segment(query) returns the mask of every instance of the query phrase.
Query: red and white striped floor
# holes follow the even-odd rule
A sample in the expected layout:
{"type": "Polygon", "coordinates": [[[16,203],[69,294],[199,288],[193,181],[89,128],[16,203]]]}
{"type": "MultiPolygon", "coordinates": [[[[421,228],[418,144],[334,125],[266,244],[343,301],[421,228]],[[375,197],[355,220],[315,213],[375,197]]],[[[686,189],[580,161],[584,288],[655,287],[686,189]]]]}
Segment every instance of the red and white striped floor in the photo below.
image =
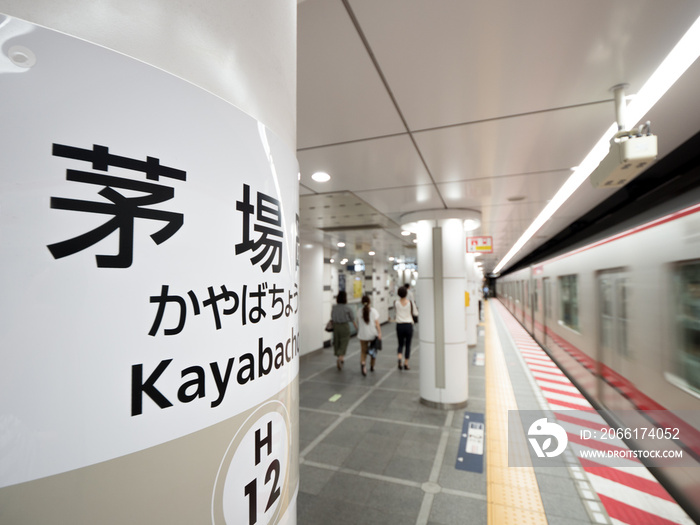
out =
{"type": "Polygon", "coordinates": [[[620,440],[584,440],[579,437],[581,429],[600,429],[608,426],[578,390],[511,314],[498,302],[494,301],[499,314],[504,321],[519,351],[549,407],[554,413],[558,423],[567,430],[569,445],[574,451],[583,472],[574,471],[574,475],[582,484],[586,478],[597,495],[613,524],[627,524],[631,525],[648,524],[652,525],[693,524],[692,520],[650,473],[637,459],[627,460],[616,458],[615,463],[623,466],[611,467],[580,457],[581,450],[628,450],[627,444],[620,440]],[[575,416],[570,413],[576,409],[575,416]]]}

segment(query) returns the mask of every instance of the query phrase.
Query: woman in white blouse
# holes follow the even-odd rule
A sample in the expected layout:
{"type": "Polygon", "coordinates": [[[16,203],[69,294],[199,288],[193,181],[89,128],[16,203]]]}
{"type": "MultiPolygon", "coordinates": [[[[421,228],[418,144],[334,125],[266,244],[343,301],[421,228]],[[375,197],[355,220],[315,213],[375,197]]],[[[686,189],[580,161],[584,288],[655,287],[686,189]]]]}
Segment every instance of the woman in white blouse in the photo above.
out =
{"type": "MultiPolygon", "coordinates": [[[[366,294],[362,299],[363,308],[358,310],[357,317],[358,334],[357,335],[361,345],[361,371],[363,376],[367,375],[366,364],[366,359],[369,349],[371,343],[377,338],[381,340],[381,327],[379,321],[379,314],[377,310],[371,307],[371,300],[366,294]]],[[[370,350],[371,360],[371,367],[370,369],[373,373],[376,360],[376,350],[372,356],[370,350]]]]}
{"type": "Polygon", "coordinates": [[[410,370],[409,364],[411,345],[411,341],[413,333],[414,316],[418,316],[417,306],[407,298],[407,291],[405,287],[401,287],[398,291],[399,299],[394,302],[397,326],[398,350],[398,366],[399,370],[410,370]]]}

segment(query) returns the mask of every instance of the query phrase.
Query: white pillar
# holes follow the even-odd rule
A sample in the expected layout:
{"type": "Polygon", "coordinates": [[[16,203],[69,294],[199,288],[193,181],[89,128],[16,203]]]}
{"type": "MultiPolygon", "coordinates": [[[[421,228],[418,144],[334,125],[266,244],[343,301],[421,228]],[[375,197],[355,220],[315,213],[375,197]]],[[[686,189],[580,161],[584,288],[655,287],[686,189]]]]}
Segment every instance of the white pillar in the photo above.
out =
{"type": "Polygon", "coordinates": [[[170,0],[16,0],[0,0],[0,12],[92,42],[137,59],[182,78],[224,99],[268,126],[296,150],[296,22],[297,4],[290,2],[262,2],[258,0],[237,0],[233,2],[176,2],[170,0]]]}
{"type": "Polygon", "coordinates": [[[296,158],[296,3],[249,0],[198,2],[170,0],[0,0],[0,110],[4,126],[0,147],[1,257],[0,354],[4,373],[0,382],[2,450],[0,457],[0,506],[3,523],[56,523],[117,525],[123,523],[268,523],[295,525],[299,483],[298,164],[296,158]],[[266,242],[254,226],[272,228],[275,244],[266,242]],[[266,476],[275,475],[276,492],[270,498],[266,476]]]}
{"type": "Polygon", "coordinates": [[[324,317],[324,289],[323,282],[319,281],[319,276],[324,274],[324,268],[323,247],[318,244],[306,244],[301,247],[299,295],[300,300],[299,309],[300,347],[300,356],[323,347],[324,337],[324,327],[329,317],[324,317]]]}
{"type": "Polygon", "coordinates": [[[466,293],[468,293],[468,306],[466,306],[467,340],[469,346],[475,346],[477,342],[478,308],[478,304],[480,296],[478,292],[479,284],[475,264],[475,257],[471,254],[466,254],[466,293]]]}
{"type": "Polygon", "coordinates": [[[468,218],[473,218],[476,213],[470,210],[433,210],[412,213],[402,217],[403,227],[416,233],[418,244],[418,279],[417,292],[421,299],[420,308],[419,342],[420,346],[420,390],[421,402],[430,406],[452,409],[466,406],[468,398],[468,350],[465,311],[466,246],[463,222],[468,218]]]}
{"type": "Polygon", "coordinates": [[[372,271],[373,280],[372,303],[379,313],[379,322],[384,323],[388,321],[389,317],[389,287],[387,283],[388,277],[388,267],[385,261],[375,261],[372,271]]]}
{"type": "MultiPolygon", "coordinates": [[[[332,307],[335,302],[334,298],[337,297],[338,289],[338,270],[335,261],[332,263],[330,258],[324,258],[323,281],[323,302],[322,319],[324,326],[330,318],[332,307]]],[[[323,331],[323,348],[332,345],[332,333],[323,331]]]]}

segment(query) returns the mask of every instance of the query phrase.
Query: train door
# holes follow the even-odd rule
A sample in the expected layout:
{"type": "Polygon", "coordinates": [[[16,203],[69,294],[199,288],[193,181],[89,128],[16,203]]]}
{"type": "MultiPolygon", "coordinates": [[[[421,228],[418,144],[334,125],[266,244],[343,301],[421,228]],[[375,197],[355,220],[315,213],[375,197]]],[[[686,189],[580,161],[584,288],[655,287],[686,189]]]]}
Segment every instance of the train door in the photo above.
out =
{"type": "Polygon", "coordinates": [[[543,287],[542,294],[542,330],[543,334],[542,338],[542,342],[545,347],[549,347],[548,334],[548,320],[551,319],[551,309],[552,305],[551,292],[551,278],[545,276],[542,280],[543,287]]]}
{"type": "Polygon", "coordinates": [[[535,339],[539,342],[544,342],[544,330],[543,307],[543,279],[535,279],[534,287],[533,310],[534,321],[533,322],[534,333],[535,339]]]}
{"type": "Polygon", "coordinates": [[[599,272],[597,278],[598,283],[599,311],[598,329],[599,333],[598,342],[597,370],[598,374],[597,397],[603,404],[612,408],[613,400],[618,397],[614,389],[620,386],[618,377],[626,375],[626,365],[629,358],[628,337],[627,296],[627,279],[626,272],[620,269],[599,272]]]}
{"type": "Polygon", "coordinates": [[[537,307],[537,279],[533,277],[530,282],[530,292],[531,296],[530,307],[531,318],[530,323],[530,333],[535,336],[536,323],[537,307]]]}
{"type": "Polygon", "coordinates": [[[530,305],[531,301],[530,299],[529,284],[529,280],[523,280],[523,315],[522,322],[523,326],[527,329],[529,328],[530,316],[530,305]]]}

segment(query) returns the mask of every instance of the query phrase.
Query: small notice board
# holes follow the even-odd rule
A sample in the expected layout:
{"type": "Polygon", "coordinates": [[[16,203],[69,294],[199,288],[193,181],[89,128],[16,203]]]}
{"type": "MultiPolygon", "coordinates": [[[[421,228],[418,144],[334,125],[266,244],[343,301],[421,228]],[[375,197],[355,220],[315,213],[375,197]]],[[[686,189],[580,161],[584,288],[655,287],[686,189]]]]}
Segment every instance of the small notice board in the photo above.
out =
{"type": "Polygon", "coordinates": [[[477,236],[473,237],[467,237],[467,253],[493,253],[493,244],[491,236],[477,236]]]}

